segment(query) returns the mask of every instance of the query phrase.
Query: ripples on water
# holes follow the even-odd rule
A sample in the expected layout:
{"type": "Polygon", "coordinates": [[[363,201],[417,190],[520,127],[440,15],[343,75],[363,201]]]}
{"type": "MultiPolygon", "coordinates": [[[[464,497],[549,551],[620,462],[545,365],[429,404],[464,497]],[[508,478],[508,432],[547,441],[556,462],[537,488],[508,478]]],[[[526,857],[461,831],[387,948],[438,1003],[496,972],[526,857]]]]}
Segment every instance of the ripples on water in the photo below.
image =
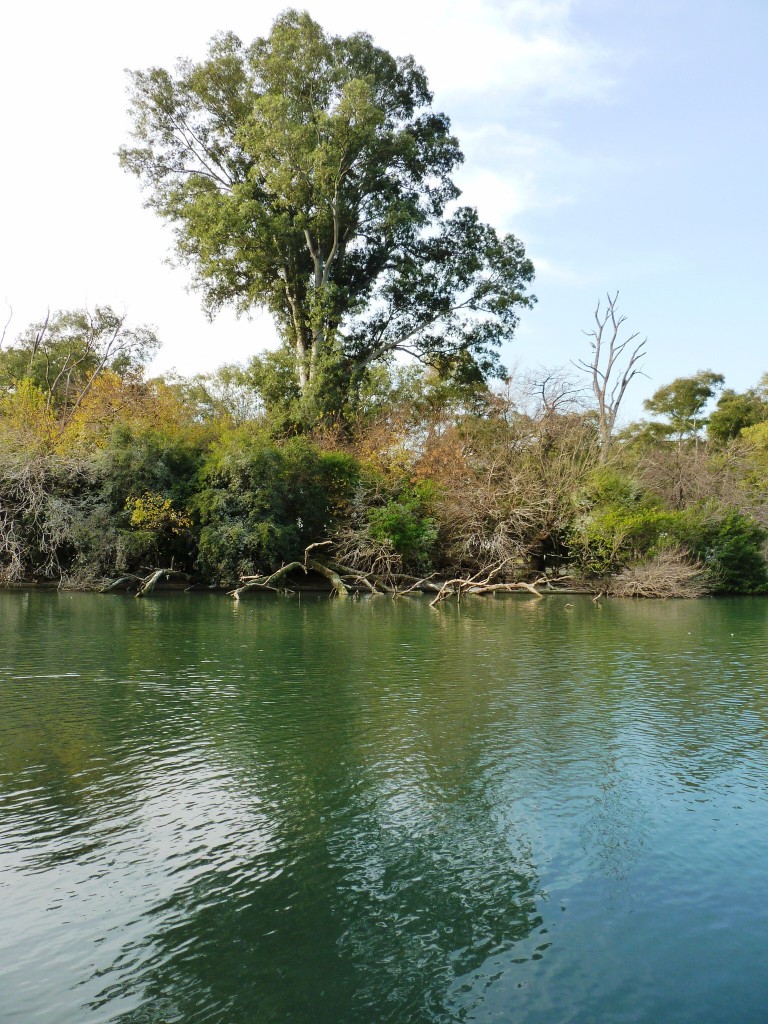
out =
{"type": "Polygon", "coordinates": [[[426,601],[294,602],[173,596],[144,602],[84,596],[0,594],[0,906],[0,1021],[56,1024],[249,1022],[439,1024],[452,1021],[577,1022],[762,1022],[768,989],[762,962],[768,923],[766,602],[594,603],[588,600],[478,600],[430,611],[426,601]]]}

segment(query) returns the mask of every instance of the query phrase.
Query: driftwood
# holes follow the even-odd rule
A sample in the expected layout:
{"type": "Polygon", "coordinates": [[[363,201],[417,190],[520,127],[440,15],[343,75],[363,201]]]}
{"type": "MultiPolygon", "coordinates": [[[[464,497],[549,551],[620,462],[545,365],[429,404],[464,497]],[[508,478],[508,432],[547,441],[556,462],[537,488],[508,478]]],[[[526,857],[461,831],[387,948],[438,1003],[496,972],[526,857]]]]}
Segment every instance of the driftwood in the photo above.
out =
{"type": "Polygon", "coordinates": [[[100,591],[102,593],[107,593],[117,589],[125,585],[130,585],[141,584],[142,578],[132,574],[126,574],[112,581],[108,584],[102,587],[100,591]]]}
{"type": "Polygon", "coordinates": [[[239,600],[241,594],[250,589],[270,590],[274,591],[282,588],[275,586],[291,572],[296,571],[303,571],[305,575],[310,571],[314,571],[329,581],[335,594],[340,597],[348,596],[349,590],[336,570],[323,562],[309,557],[309,552],[314,549],[328,545],[330,541],[309,545],[304,552],[304,560],[290,562],[268,576],[247,576],[241,577],[241,585],[228,593],[235,601],[239,600]]]}
{"type": "Polygon", "coordinates": [[[339,575],[334,569],[315,559],[307,559],[305,563],[308,570],[314,571],[326,578],[331,584],[335,593],[340,597],[348,597],[349,591],[339,575]]]}
{"type": "Polygon", "coordinates": [[[165,578],[169,570],[158,569],[145,578],[137,591],[135,596],[138,598],[142,597],[152,592],[160,581],[165,578]]]}
{"type": "Polygon", "coordinates": [[[158,583],[173,576],[188,580],[188,574],[171,568],[162,568],[154,570],[144,577],[132,574],[126,574],[111,582],[102,588],[100,592],[105,593],[115,590],[124,585],[137,585],[135,597],[142,597],[152,592],[156,587],[158,583]]]}
{"type": "MultiPolygon", "coordinates": [[[[522,581],[504,582],[498,580],[512,559],[506,558],[491,568],[485,567],[471,576],[459,576],[448,579],[436,578],[435,572],[424,576],[415,576],[408,574],[380,574],[346,566],[330,558],[311,557],[310,552],[331,545],[331,541],[310,544],[305,550],[303,559],[289,562],[270,574],[242,576],[238,586],[227,593],[236,602],[244,592],[254,590],[287,594],[292,593],[287,578],[291,573],[316,573],[328,581],[333,596],[344,598],[353,593],[365,592],[371,595],[389,595],[393,600],[416,593],[431,592],[435,595],[430,603],[431,608],[450,597],[455,597],[459,603],[465,595],[478,596],[490,594],[525,591],[540,599],[544,593],[584,593],[583,589],[573,590],[560,586],[552,586],[554,582],[566,583],[568,576],[554,581],[545,576],[529,582],[522,581]]],[[[160,582],[171,577],[189,578],[188,574],[169,568],[158,568],[144,576],[126,574],[106,584],[100,592],[105,593],[115,590],[122,586],[135,587],[137,598],[151,594],[160,582]]]]}
{"type": "Polygon", "coordinates": [[[252,589],[266,590],[276,592],[283,588],[276,586],[290,572],[296,570],[306,571],[303,562],[294,561],[283,566],[274,573],[267,576],[244,576],[240,578],[241,585],[228,593],[234,601],[238,601],[242,593],[252,589]]]}
{"type": "Polygon", "coordinates": [[[537,587],[550,582],[546,577],[541,577],[532,583],[522,582],[512,582],[500,583],[495,581],[498,576],[510,560],[506,559],[493,568],[481,570],[470,578],[460,577],[444,581],[436,596],[430,603],[430,607],[434,607],[448,597],[456,596],[457,602],[461,601],[463,594],[478,595],[493,593],[500,593],[524,590],[529,592],[539,599],[543,596],[537,587]]]}
{"type": "Polygon", "coordinates": [[[363,571],[341,564],[334,560],[311,557],[309,553],[318,548],[330,545],[330,540],[309,545],[304,552],[304,560],[286,563],[270,575],[243,576],[240,580],[240,585],[227,593],[235,600],[239,600],[241,594],[251,589],[288,592],[288,587],[280,585],[291,572],[314,572],[328,580],[335,596],[346,597],[352,591],[364,590],[372,595],[383,594],[399,597],[414,591],[427,589],[436,590],[440,589],[432,580],[432,576],[420,577],[405,575],[396,578],[386,575],[363,571]]]}
{"type": "MultiPolygon", "coordinates": [[[[455,596],[458,602],[465,595],[479,595],[525,591],[540,599],[543,595],[540,587],[551,593],[566,593],[581,592],[553,586],[553,581],[545,576],[532,581],[499,582],[498,578],[512,559],[506,558],[491,568],[485,567],[471,576],[437,580],[434,573],[421,577],[402,574],[385,576],[345,566],[331,559],[310,558],[309,552],[332,542],[323,542],[306,547],[303,561],[296,560],[285,564],[271,574],[241,577],[239,586],[227,593],[237,601],[244,592],[254,590],[291,593],[285,583],[286,577],[293,572],[315,572],[328,580],[335,595],[345,597],[354,592],[365,591],[371,595],[388,595],[395,599],[417,592],[433,591],[435,595],[429,606],[434,607],[447,598],[455,596]]],[[[563,583],[568,577],[561,577],[563,583]]]]}

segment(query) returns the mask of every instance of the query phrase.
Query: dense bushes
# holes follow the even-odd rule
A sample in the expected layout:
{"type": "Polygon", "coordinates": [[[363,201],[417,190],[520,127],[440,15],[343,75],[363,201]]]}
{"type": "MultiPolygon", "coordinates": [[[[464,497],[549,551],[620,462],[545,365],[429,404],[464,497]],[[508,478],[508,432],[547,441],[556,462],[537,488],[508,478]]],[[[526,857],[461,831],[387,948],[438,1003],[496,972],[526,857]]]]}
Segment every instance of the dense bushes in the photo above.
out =
{"type": "Polygon", "coordinates": [[[357,474],[357,465],[351,457],[342,453],[322,451],[305,438],[294,438],[280,444],[251,429],[242,429],[225,435],[212,449],[202,470],[201,487],[195,501],[195,509],[200,519],[199,564],[204,574],[215,581],[234,582],[242,575],[255,574],[276,568],[282,562],[300,558],[306,545],[326,538],[350,497],[357,474]]]}
{"type": "MultiPolygon", "coordinates": [[[[53,401],[44,377],[0,380],[0,580],[48,579],[71,586],[93,586],[123,574],[146,574],[155,567],[171,567],[205,583],[233,584],[242,576],[268,573],[301,556],[308,545],[320,543],[330,562],[384,578],[494,571],[496,579],[523,580],[546,574],[623,595],[690,596],[699,593],[768,591],[765,554],[768,526],[765,420],[748,425],[732,438],[745,407],[740,397],[724,392],[721,420],[711,440],[642,426],[629,431],[606,452],[600,445],[593,415],[571,404],[522,403],[509,395],[461,390],[414,370],[380,374],[348,423],[316,423],[313,430],[295,437],[296,423],[257,399],[247,374],[228,370],[208,380],[143,382],[133,366],[122,377],[114,364],[90,373],[62,402],[53,401]]],[[[749,395],[751,415],[763,400],[763,390],[749,395]]],[[[4,368],[21,366],[16,351],[4,368]]]]}
{"type": "Polygon", "coordinates": [[[691,517],[694,527],[691,531],[689,542],[691,550],[702,562],[707,569],[710,589],[716,592],[730,592],[751,593],[765,591],[768,587],[768,569],[764,555],[768,531],[751,517],[733,509],[712,509],[691,517]]]}
{"type": "Polygon", "coordinates": [[[768,532],[752,517],[737,509],[725,507],[716,502],[698,503],[683,509],[668,509],[655,495],[639,491],[633,482],[616,475],[602,473],[595,478],[587,509],[574,523],[570,538],[572,563],[588,578],[606,579],[631,567],[666,559],[670,564],[686,560],[700,569],[700,577],[710,592],[760,592],[768,587],[768,576],[764,551],[768,532]]]}

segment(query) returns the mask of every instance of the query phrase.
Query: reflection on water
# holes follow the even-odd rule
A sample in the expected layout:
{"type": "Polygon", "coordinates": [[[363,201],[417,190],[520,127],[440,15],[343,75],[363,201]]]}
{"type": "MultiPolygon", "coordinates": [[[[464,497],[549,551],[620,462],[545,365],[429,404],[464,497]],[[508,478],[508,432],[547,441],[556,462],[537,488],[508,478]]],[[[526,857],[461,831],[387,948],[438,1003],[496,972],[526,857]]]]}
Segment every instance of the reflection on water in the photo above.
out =
{"type": "Polygon", "coordinates": [[[767,744],[768,708],[768,602],[749,600],[653,603],[486,599],[431,610],[424,600],[343,602],[172,596],[148,600],[58,594],[0,594],[0,890],[5,926],[0,934],[0,1021],[59,1023],[249,1022],[439,1024],[452,1021],[577,1022],[595,1021],[762,1022],[768,987],[760,961],[768,926],[767,744]]]}

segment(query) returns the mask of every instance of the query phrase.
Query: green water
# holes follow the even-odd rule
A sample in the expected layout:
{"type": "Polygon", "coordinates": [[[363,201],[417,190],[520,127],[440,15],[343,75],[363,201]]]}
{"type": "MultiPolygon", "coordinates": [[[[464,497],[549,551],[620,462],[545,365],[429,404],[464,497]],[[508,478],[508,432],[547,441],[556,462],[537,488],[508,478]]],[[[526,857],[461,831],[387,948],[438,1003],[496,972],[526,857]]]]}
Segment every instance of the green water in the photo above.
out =
{"type": "Polygon", "coordinates": [[[443,1022],[763,1024],[768,994],[768,600],[593,604],[589,599],[480,598],[431,610],[426,600],[304,601],[255,597],[236,605],[221,596],[170,595],[139,601],[120,596],[0,593],[0,1020],[14,1024],[203,1024],[439,1024],[443,1022]]]}

